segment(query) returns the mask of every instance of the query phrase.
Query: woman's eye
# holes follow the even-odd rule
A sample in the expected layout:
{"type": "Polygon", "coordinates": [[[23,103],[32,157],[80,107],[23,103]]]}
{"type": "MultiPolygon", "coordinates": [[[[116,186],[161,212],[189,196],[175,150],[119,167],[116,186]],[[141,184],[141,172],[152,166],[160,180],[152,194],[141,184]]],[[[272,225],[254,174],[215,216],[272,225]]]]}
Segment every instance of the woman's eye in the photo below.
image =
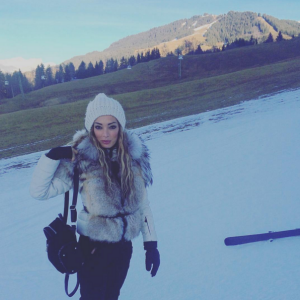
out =
{"type": "Polygon", "coordinates": [[[96,126],[94,128],[98,130],[102,129],[102,127],[98,125],[94,125],[96,126]]]}
{"type": "Polygon", "coordinates": [[[108,128],[110,129],[116,129],[118,127],[115,125],[113,125],[108,128]]]}

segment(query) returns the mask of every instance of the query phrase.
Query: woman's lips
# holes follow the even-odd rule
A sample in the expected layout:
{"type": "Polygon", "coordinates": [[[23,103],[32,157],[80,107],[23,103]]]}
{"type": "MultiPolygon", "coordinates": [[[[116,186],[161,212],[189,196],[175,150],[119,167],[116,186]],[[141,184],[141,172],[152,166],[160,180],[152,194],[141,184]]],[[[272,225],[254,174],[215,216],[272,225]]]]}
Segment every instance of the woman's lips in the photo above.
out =
{"type": "Polygon", "coordinates": [[[109,140],[102,140],[101,142],[104,144],[110,144],[112,142],[109,140]]]}

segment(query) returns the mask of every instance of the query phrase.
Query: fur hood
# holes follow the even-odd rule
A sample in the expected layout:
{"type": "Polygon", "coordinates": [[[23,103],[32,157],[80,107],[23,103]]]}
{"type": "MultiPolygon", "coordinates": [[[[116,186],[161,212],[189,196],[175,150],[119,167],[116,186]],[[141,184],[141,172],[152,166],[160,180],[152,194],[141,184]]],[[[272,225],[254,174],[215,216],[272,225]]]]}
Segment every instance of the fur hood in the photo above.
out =
{"type": "MultiPolygon", "coordinates": [[[[128,146],[129,155],[131,156],[133,164],[138,166],[141,168],[142,174],[146,187],[153,184],[153,178],[149,160],[150,160],[150,156],[148,148],[140,137],[131,131],[124,130],[124,137],[127,142],[128,146]]],[[[73,137],[73,144],[78,146],[75,147],[78,152],[75,162],[80,162],[81,160],[93,162],[95,163],[99,161],[99,156],[97,148],[93,144],[90,139],[87,131],[85,129],[77,131],[73,137]]]]}

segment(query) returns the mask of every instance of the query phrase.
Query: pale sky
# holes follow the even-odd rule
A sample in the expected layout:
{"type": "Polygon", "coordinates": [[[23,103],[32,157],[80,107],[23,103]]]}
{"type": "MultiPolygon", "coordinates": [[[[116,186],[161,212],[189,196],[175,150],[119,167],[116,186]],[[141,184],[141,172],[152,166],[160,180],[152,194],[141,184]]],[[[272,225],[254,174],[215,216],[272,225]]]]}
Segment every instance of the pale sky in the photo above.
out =
{"type": "Polygon", "coordinates": [[[0,60],[8,59],[16,57],[22,57],[26,59],[40,58],[45,62],[53,62],[58,64],[77,55],[81,55],[94,51],[102,51],[112,43],[122,38],[182,19],[206,13],[219,15],[231,11],[249,11],[268,14],[280,19],[300,20],[300,0],[234,0],[230,1],[218,0],[162,0],[158,1],[140,0],[129,0],[125,1],[117,0],[104,1],[98,0],[0,0],[0,60]]]}

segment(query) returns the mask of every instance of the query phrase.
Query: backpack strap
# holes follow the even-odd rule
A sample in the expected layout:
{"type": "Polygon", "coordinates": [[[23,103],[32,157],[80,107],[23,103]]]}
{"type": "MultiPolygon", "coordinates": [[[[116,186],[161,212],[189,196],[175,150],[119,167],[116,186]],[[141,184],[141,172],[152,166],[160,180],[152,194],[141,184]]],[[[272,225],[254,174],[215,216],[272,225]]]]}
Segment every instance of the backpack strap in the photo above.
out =
{"type": "Polygon", "coordinates": [[[68,211],[69,207],[69,192],[68,190],[65,194],[64,203],[64,212],[62,218],[65,224],[67,224],[68,211]]]}
{"type": "MultiPolygon", "coordinates": [[[[72,205],[70,206],[71,216],[71,222],[75,223],[77,219],[77,214],[76,207],[78,194],[79,186],[79,172],[77,167],[74,168],[73,185],[73,196],[72,205]]],[[[68,216],[69,202],[69,192],[68,190],[65,194],[65,197],[63,219],[65,223],[66,225],[67,223],[68,216]]]]}
{"type": "Polygon", "coordinates": [[[79,172],[77,167],[75,167],[74,169],[73,186],[74,184],[73,191],[73,196],[72,205],[70,206],[71,216],[71,222],[76,222],[77,218],[77,214],[76,207],[78,194],[79,186],[79,172]]]}
{"type": "MultiPolygon", "coordinates": [[[[74,170],[73,183],[73,196],[72,205],[70,206],[71,216],[71,222],[76,222],[77,218],[77,214],[76,207],[78,194],[79,186],[79,172],[77,167],[75,166],[74,170]]],[[[77,291],[80,283],[79,282],[78,271],[77,273],[77,280],[76,285],[72,292],[68,292],[69,275],[67,272],[65,275],[65,291],[67,295],[67,296],[72,297],[77,291]]],[[[66,192],[65,195],[64,215],[63,217],[65,221],[66,224],[67,222],[68,213],[69,199],[69,192],[66,192]]]]}
{"type": "Polygon", "coordinates": [[[78,272],[77,274],[77,281],[76,285],[74,289],[70,294],[68,291],[68,286],[69,278],[69,274],[66,274],[65,277],[65,291],[67,295],[67,296],[72,297],[77,291],[80,283],[79,282],[78,272]]]}

